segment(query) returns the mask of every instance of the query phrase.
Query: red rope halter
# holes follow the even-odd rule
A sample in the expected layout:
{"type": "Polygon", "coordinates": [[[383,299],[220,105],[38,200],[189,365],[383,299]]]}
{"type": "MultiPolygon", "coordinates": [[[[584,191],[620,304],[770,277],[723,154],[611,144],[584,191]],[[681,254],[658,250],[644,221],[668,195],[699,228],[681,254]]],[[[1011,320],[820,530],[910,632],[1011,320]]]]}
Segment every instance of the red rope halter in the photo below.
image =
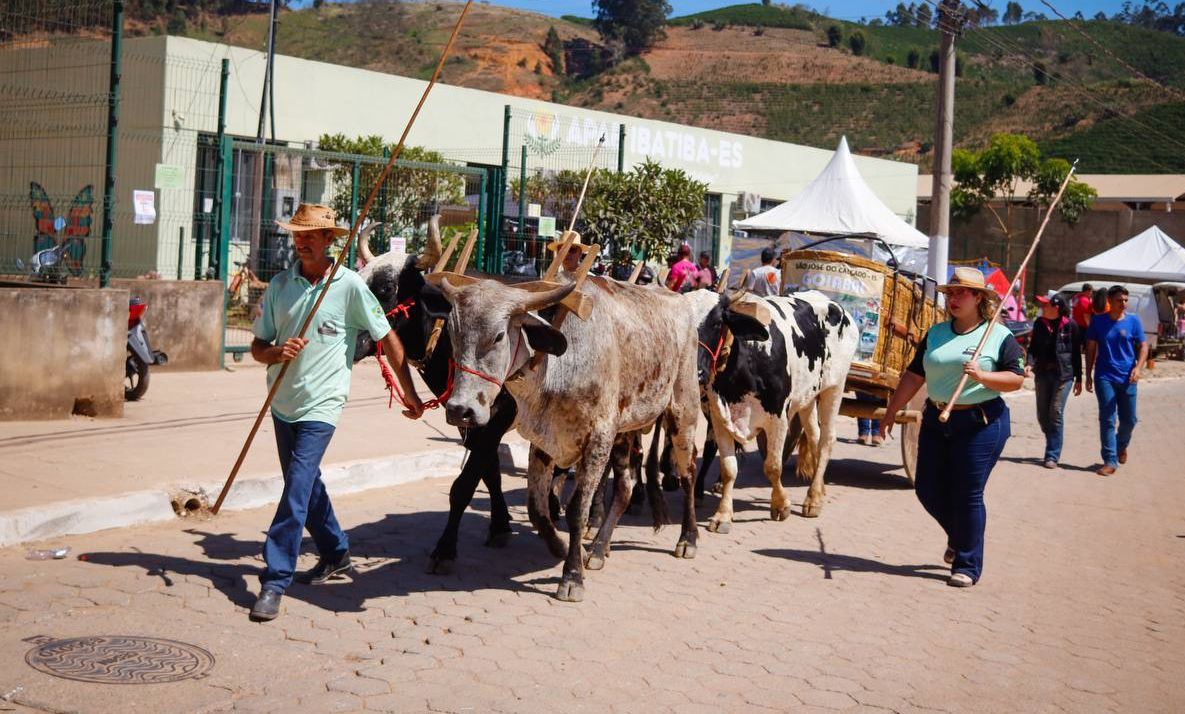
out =
{"type": "Polygon", "coordinates": [[[711,367],[709,375],[715,374],[717,370],[718,360],[723,348],[725,337],[725,332],[723,327],[715,350],[711,349],[707,344],[702,341],[698,341],[699,346],[706,350],[711,357],[711,367]]]}

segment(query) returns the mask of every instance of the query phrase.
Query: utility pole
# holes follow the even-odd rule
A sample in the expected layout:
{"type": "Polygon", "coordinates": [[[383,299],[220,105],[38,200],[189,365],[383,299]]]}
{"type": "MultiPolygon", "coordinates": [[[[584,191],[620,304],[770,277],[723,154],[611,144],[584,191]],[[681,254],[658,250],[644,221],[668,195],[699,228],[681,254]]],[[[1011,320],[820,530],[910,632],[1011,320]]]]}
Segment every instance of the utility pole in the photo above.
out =
{"type": "Polygon", "coordinates": [[[117,0],[113,3],[112,26],[112,34],[108,102],[106,157],[105,164],[100,269],[100,287],[108,287],[112,269],[112,246],[113,216],[115,204],[117,144],[120,97],[122,37],[124,4],[122,0],[117,0]]]}
{"type": "Polygon", "coordinates": [[[930,221],[930,240],[927,273],[940,282],[945,282],[948,262],[950,227],[950,195],[953,182],[951,166],[955,90],[956,60],[954,45],[956,35],[961,25],[961,13],[958,0],[942,0],[938,10],[938,24],[941,34],[939,76],[934,146],[933,176],[930,221]]]}
{"type": "Polygon", "coordinates": [[[257,129],[256,144],[264,143],[265,123],[270,103],[273,63],[275,44],[275,34],[277,5],[276,0],[271,0],[270,6],[269,27],[265,65],[265,74],[257,129]]]}
{"type": "MultiPolygon", "coordinates": [[[[270,104],[273,76],[277,4],[276,0],[271,0],[270,5],[268,37],[264,79],[257,127],[256,144],[260,146],[257,157],[253,179],[255,211],[258,218],[252,238],[248,260],[252,269],[258,272],[261,268],[260,261],[265,218],[264,213],[264,175],[267,164],[267,154],[261,149],[264,142],[266,121],[270,104]]],[[[274,138],[274,118],[273,120],[273,140],[274,138]]]]}

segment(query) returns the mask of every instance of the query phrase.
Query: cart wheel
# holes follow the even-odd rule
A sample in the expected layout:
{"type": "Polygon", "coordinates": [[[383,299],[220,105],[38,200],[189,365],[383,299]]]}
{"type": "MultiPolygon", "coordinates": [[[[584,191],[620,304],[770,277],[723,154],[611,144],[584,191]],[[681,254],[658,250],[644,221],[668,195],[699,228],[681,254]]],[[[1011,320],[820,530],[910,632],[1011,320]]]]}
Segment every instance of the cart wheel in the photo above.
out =
{"type": "MultiPolygon", "coordinates": [[[[911,422],[901,425],[899,436],[901,444],[903,466],[908,480],[912,486],[915,481],[918,453],[918,441],[920,433],[920,422],[911,422]]],[[[907,405],[906,410],[921,413],[925,408],[925,401],[927,397],[927,391],[924,385],[907,405]]]]}

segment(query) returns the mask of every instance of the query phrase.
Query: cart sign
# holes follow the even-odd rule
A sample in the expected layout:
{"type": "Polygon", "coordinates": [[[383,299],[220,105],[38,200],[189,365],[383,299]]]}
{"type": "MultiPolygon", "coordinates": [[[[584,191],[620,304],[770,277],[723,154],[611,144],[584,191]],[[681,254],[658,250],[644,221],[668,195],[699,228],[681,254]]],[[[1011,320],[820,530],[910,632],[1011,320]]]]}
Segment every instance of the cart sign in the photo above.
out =
{"type": "Polygon", "coordinates": [[[845,308],[854,321],[860,336],[856,359],[860,361],[870,361],[873,357],[879,338],[881,307],[884,287],[884,275],[877,271],[840,262],[831,262],[812,259],[797,259],[789,261],[785,271],[785,289],[818,290],[845,308]]]}

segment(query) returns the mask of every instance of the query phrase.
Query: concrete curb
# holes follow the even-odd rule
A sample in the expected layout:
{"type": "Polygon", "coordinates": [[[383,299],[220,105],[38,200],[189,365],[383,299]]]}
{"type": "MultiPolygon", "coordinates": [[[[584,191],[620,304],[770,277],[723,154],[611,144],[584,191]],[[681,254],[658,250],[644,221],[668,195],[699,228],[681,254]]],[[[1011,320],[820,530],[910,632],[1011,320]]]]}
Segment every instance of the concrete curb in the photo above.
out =
{"type": "MultiPolygon", "coordinates": [[[[107,529],[178,519],[171,502],[172,495],[181,492],[193,494],[206,505],[212,504],[222,486],[220,481],[196,485],[183,483],[163,486],[158,490],[137,491],[113,496],[60,502],[39,506],[0,512],[0,547],[107,529]]],[[[454,475],[459,472],[466,452],[460,449],[444,448],[384,458],[345,462],[323,466],[322,476],[329,491],[336,496],[373,489],[396,486],[430,478],[454,475]]],[[[278,472],[265,476],[238,480],[223,505],[223,510],[243,510],[276,504],[282,489],[282,475],[278,472]]],[[[499,446],[500,459],[504,466],[525,465],[529,447],[526,441],[515,441],[499,446]]]]}

